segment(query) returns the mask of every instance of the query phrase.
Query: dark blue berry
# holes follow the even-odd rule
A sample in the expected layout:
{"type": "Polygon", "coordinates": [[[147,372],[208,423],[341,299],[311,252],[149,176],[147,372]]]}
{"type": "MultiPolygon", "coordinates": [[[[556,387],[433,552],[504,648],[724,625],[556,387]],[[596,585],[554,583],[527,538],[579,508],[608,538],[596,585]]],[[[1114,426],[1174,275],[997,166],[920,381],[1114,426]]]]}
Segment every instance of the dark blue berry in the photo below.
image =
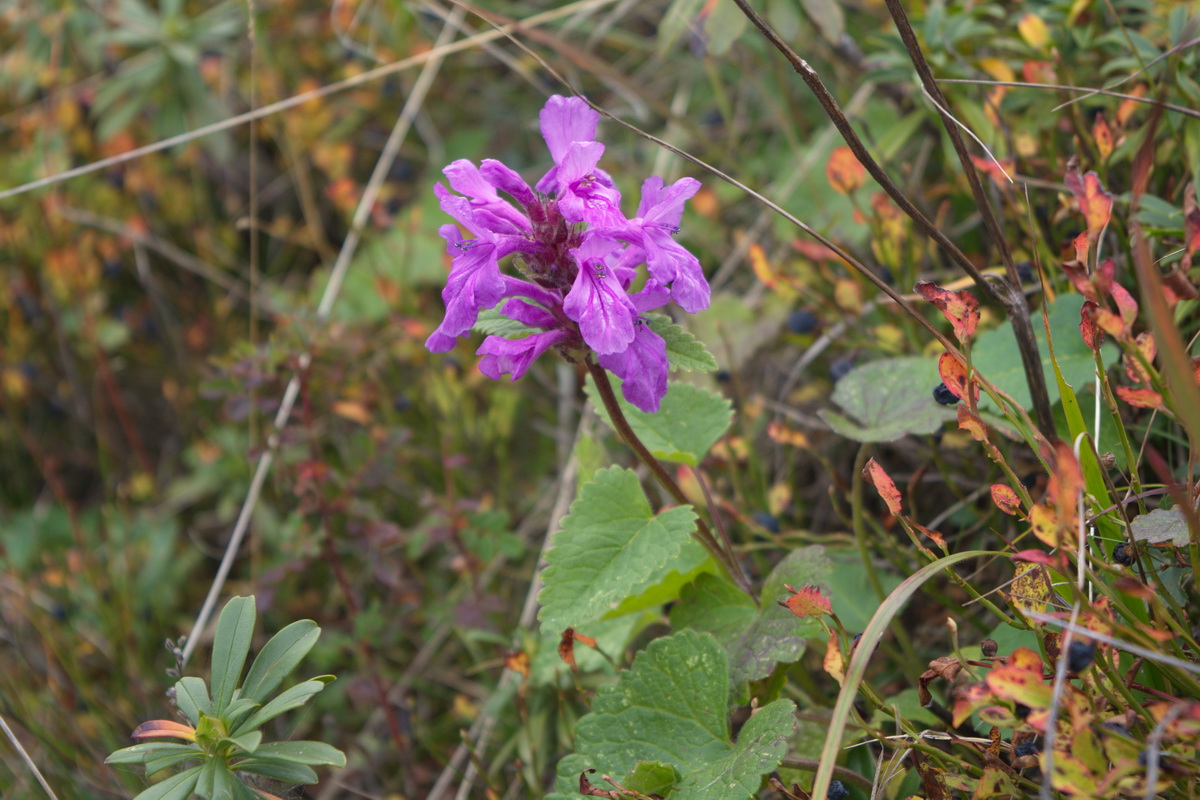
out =
{"type": "Polygon", "coordinates": [[[1136,559],[1129,544],[1125,543],[1121,543],[1114,548],[1113,555],[1113,561],[1119,565],[1128,566],[1132,565],[1136,559]]]}
{"type": "Polygon", "coordinates": [[[886,284],[889,286],[895,286],[895,280],[893,272],[888,267],[884,266],[879,269],[878,274],[879,278],[886,284]]]}
{"type": "Polygon", "coordinates": [[[1018,263],[1016,267],[1019,277],[1022,283],[1028,283],[1032,281],[1034,273],[1033,270],[1033,265],[1031,261],[1026,260],[1018,263]]]}
{"type": "Polygon", "coordinates": [[[854,369],[855,364],[853,358],[849,356],[845,356],[832,362],[829,369],[830,375],[834,382],[838,381],[854,369]]]}
{"type": "Polygon", "coordinates": [[[772,514],[766,511],[757,511],[752,514],[752,519],[758,524],[768,531],[773,534],[779,534],[781,529],[778,519],[772,514]]]}
{"type": "Polygon", "coordinates": [[[1091,664],[1095,655],[1095,643],[1075,640],[1068,646],[1067,661],[1067,667],[1069,671],[1078,673],[1088,668],[1091,664]]]}
{"type": "Polygon", "coordinates": [[[950,390],[944,382],[937,384],[933,390],[933,396],[936,402],[941,405],[955,405],[960,401],[959,397],[950,390]]]}
{"type": "Polygon", "coordinates": [[[787,318],[786,325],[789,331],[796,334],[806,334],[810,333],[817,327],[818,321],[817,317],[809,311],[803,309],[799,309],[792,312],[787,318]]]}
{"type": "Polygon", "coordinates": [[[835,780],[830,783],[827,793],[828,800],[845,800],[849,797],[850,792],[843,782],[835,780]]]}
{"type": "Polygon", "coordinates": [[[1039,751],[1038,745],[1031,741],[1025,741],[1015,746],[1013,751],[1016,756],[1021,757],[1036,755],[1039,751]]]}
{"type": "Polygon", "coordinates": [[[722,369],[717,371],[716,376],[715,376],[718,383],[723,384],[729,383],[732,379],[731,373],[727,370],[722,369]]]}
{"type": "Polygon", "coordinates": [[[1015,703],[1014,708],[1014,713],[1017,718],[1024,720],[1031,712],[1031,708],[1028,706],[1021,703],[1015,703]]]}

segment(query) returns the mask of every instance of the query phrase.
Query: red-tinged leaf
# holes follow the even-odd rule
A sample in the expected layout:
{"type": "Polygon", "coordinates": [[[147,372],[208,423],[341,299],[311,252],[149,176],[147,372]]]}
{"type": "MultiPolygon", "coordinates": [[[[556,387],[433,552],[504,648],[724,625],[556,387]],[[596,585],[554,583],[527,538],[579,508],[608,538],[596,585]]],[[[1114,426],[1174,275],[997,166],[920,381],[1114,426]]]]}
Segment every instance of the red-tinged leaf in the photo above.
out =
{"type": "Polygon", "coordinates": [[[832,608],[830,599],[823,595],[819,587],[812,585],[803,587],[797,590],[785,584],[785,587],[793,594],[785,601],[780,601],[780,605],[785,607],[798,617],[803,618],[811,616],[823,616],[832,614],[832,608]]]}
{"type": "Polygon", "coordinates": [[[1036,60],[1028,60],[1022,66],[1022,72],[1025,82],[1030,83],[1056,84],[1058,82],[1056,71],[1052,62],[1036,60]]]}
{"type": "Polygon", "coordinates": [[[194,742],[196,738],[196,731],[192,726],[169,720],[151,720],[139,724],[132,733],[131,737],[137,739],[170,737],[183,739],[194,742]]]}
{"type": "Polygon", "coordinates": [[[832,151],[826,166],[826,176],[833,189],[839,193],[847,195],[852,193],[864,184],[867,172],[848,146],[838,146],[832,151]]]}
{"type": "Polygon", "coordinates": [[[575,632],[574,637],[575,641],[592,648],[596,648],[597,643],[595,638],[575,632]]]}
{"type": "Polygon", "coordinates": [[[1050,705],[1052,690],[1042,677],[1040,667],[1036,671],[1008,666],[995,667],[984,677],[987,685],[997,697],[1023,704],[1033,710],[1046,709],[1050,705]]]}
{"type": "Polygon", "coordinates": [[[1120,316],[1105,308],[1101,307],[1095,310],[1094,315],[1094,321],[1097,327],[1104,332],[1118,339],[1124,338],[1128,332],[1127,326],[1120,316]]]}
{"type": "Polygon", "coordinates": [[[1137,579],[1130,576],[1123,576],[1116,579],[1113,583],[1114,588],[1118,591],[1144,601],[1149,601],[1157,595],[1156,587],[1149,586],[1137,579]]]}
{"type": "Polygon", "coordinates": [[[1138,408],[1165,410],[1162,396],[1151,389],[1146,388],[1116,387],[1115,392],[1117,397],[1131,406],[1138,408]]]}
{"type": "Polygon", "coordinates": [[[1096,315],[1099,310],[1099,306],[1090,300],[1084,302],[1081,308],[1081,318],[1079,328],[1083,340],[1092,351],[1097,351],[1102,344],[1104,335],[1096,323],[1096,315]]]}
{"type": "Polygon", "coordinates": [[[609,791],[600,789],[594,786],[586,776],[596,773],[597,769],[591,768],[580,773],[579,780],[579,793],[586,796],[596,796],[608,798],[614,798],[620,795],[615,791],[609,791]]]}
{"type": "Polygon", "coordinates": [[[563,631],[558,648],[558,653],[563,662],[567,664],[573,672],[577,671],[577,666],[574,654],[574,646],[575,636],[573,627],[569,627],[563,631]]]}
{"type": "Polygon", "coordinates": [[[988,440],[988,431],[987,427],[983,421],[978,415],[971,411],[964,405],[958,406],[958,424],[960,429],[965,430],[977,441],[984,442],[988,440]]]}
{"type": "Polygon", "coordinates": [[[1084,232],[1076,236],[1073,241],[1073,245],[1076,255],[1076,260],[1086,265],[1090,247],[1088,233],[1084,232]]]}
{"type": "MultiPolygon", "coordinates": [[[[968,398],[968,380],[965,362],[952,353],[943,353],[939,359],[939,375],[950,391],[961,400],[968,398]]],[[[979,389],[976,382],[970,381],[970,393],[972,405],[977,404],[979,399],[979,389]]]]}
{"type": "Polygon", "coordinates": [[[953,292],[939,287],[934,282],[922,280],[916,284],[915,290],[923,299],[934,304],[950,322],[959,341],[965,343],[974,333],[980,317],[978,300],[968,291],[953,292]]]}
{"type": "Polygon", "coordinates": [[[944,551],[946,550],[946,546],[944,538],[941,534],[915,522],[911,519],[905,518],[909,525],[935,543],[938,547],[944,551]]]}
{"type": "Polygon", "coordinates": [[[1111,284],[1111,294],[1118,308],[1122,320],[1127,327],[1132,325],[1136,320],[1138,312],[1138,305],[1136,301],[1128,291],[1118,283],[1111,284]]]}
{"type": "Polygon", "coordinates": [[[1014,516],[1022,516],[1021,500],[1017,493],[1009,486],[1005,484],[997,483],[991,486],[991,496],[994,503],[1003,513],[1014,516]]]}
{"type": "Polygon", "coordinates": [[[894,482],[878,462],[872,457],[867,463],[863,471],[863,475],[876,489],[880,496],[884,501],[892,515],[897,517],[901,516],[901,495],[894,482]]]}
{"type": "Polygon", "coordinates": [[[1009,666],[1024,670],[1033,671],[1041,676],[1043,662],[1040,654],[1036,651],[1030,648],[1024,647],[1018,647],[1005,660],[1005,664],[1009,666]]]}
{"type": "Polygon", "coordinates": [[[1093,124],[1092,133],[1094,138],[1101,162],[1105,161],[1112,152],[1114,148],[1114,139],[1113,134],[1102,112],[1098,113],[1093,124]]]}
{"type": "Polygon", "coordinates": [[[1013,710],[1004,706],[987,706],[978,711],[979,719],[986,725],[1003,727],[1007,728],[1019,726],[1023,721],[1017,718],[1013,710]]]}
{"type": "Polygon", "coordinates": [[[1012,174],[1015,166],[1015,158],[996,159],[973,155],[971,157],[974,166],[985,174],[998,186],[1004,187],[1010,184],[1009,178],[1012,174]]]}
{"type": "MultiPolygon", "coordinates": [[[[1127,352],[1123,356],[1123,364],[1126,374],[1133,383],[1151,384],[1151,377],[1148,369],[1144,365],[1142,360],[1127,352]]],[[[1146,364],[1153,364],[1157,354],[1157,348],[1153,333],[1145,331],[1135,337],[1134,345],[1143,357],[1146,364]]]]}
{"type": "MultiPolygon", "coordinates": [[[[1076,291],[1083,295],[1087,300],[1095,303],[1099,301],[1096,289],[1085,262],[1080,260],[1074,260],[1063,263],[1063,268],[1076,291]]],[[[1086,243],[1086,235],[1081,235],[1084,239],[1086,243]]]]}
{"type": "Polygon", "coordinates": [[[1088,225],[1089,240],[1095,242],[1108,223],[1111,215],[1113,203],[1112,197],[1102,187],[1099,176],[1093,171],[1081,176],[1077,164],[1071,164],[1065,177],[1065,183],[1075,197],[1088,225]]]}
{"type": "Polygon", "coordinates": [[[531,666],[528,654],[522,650],[507,652],[504,657],[504,663],[505,667],[514,671],[521,675],[523,679],[527,679],[531,672],[531,666]]]}
{"type": "Polygon", "coordinates": [[[1183,246],[1186,256],[1190,257],[1200,250],[1200,212],[1195,195],[1195,186],[1190,182],[1185,185],[1183,206],[1184,218],[1184,239],[1183,246]]]}
{"type": "MultiPolygon", "coordinates": [[[[1135,111],[1145,105],[1136,100],[1126,98],[1120,103],[1116,114],[1116,121],[1118,125],[1124,127],[1135,111]]],[[[1148,87],[1144,84],[1138,84],[1126,93],[1137,98],[1145,97],[1148,87]]]]}
{"type": "Polygon", "coordinates": [[[758,243],[750,244],[748,253],[749,261],[756,276],[768,289],[775,290],[778,284],[779,275],[769,262],[763,248],[758,243]]]}
{"type": "Polygon", "coordinates": [[[1057,561],[1054,557],[1044,551],[1033,549],[1028,549],[1013,553],[1011,559],[1015,562],[1019,562],[1041,564],[1049,566],[1055,566],[1057,561]]]}
{"type": "Polygon", "coordinates": [[[991,691],[985,683],[980,682],[958,687],[951,692],[954,699],[953,714],[953,723],[956,728],[968,719],[970,715],[982,707],[994,701],[991,691]]]}
{"type": "Polygon", "coordinates": [[[796,239],[791,242],[793,248],[803,256],[816,262],[832,260],[839,258],[834,250],[823,244],[806,240],[796,239]]]}
{"type": "Polygon", "coordinates": [[[1082,470],[1072,448],[1068,443],[1060,441],[1054,444],[1053,452],[1047,460],[1052,462],[1053,468],[1049,476],[1048,493],[1054,500],[1060,516],[1073,516],[1084,486],[1082,470]]]}

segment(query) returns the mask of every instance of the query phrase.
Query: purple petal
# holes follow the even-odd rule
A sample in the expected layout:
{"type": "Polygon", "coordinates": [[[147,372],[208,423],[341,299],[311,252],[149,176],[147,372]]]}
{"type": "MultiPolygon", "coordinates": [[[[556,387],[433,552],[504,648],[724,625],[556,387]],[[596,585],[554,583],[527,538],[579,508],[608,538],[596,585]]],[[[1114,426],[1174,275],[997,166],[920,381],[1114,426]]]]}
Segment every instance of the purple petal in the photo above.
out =
{"type": "Polygon", "coordinates": [[[647,281],[642,290],[630,296],[632,302],[639,313],[655,309],[667,304],[671,298],[671,290],[652,278],[647,281]]]}
{"type": "Polygon", "coordinates": [[[620,243],[598,237],[590,237],[580,247],[569,251],[579,264],[575,281],[563,304],[563,310],[570,319],[578,322],[584,341],[597,353],[610,353],[624,350],[633,339],[636,310],[620,284],[614,272],[605,261],[606,256],[618,247],[620,243]]]}
{"type": "Polygon", "coordinates": [[[541,130],[547,146],[555,163],[559,163],[570,145],[574,142],[592,142],[595,138],[595,134],[600,115],[582,100],[576,97],[567,98],[556,94],[548,100],[539,116],[541,130]]]}
{"type": "MultiPolygon", "coordinates": [[[[447,166],[443,171],[454,190],[468,199],[468,204],[476,224],[499,233],[523,233],[532,227],[529,219],[497,194],[496,187],[481,170],[468,160],[460,159],[447,166]]],[[[450,194],[440,185],[434,188],[439,199],[450,194]]]]}
{"type": "Polygon", "coordinates": [[[514,381],[521,377],[532,363],[546,350],[567,336],[567,332],[560,329],[529,336],[522,339],[512,340],[493,335],[486,338],[476,353],[484,356],[479,365],[480,372],[498,381],[503,374],[511,375],[510,381],[514,381]]]}
{"type": "Polygon", "coordinates": [[[505,192],[515,199],[523,206],[528,207],[535,202],[534,192],[520,175],[502,163],[492,159],[484,159],[479,173],[490,182],[495,188],[505,192]]]}
{"type": "Polygon", "coordinates": [[[620,193],[601,179],[594,167],[604,151],[604,144],[592,143],[572,143],[559,166],[557,176],[558,191],[557,198],[559,208],[567,222],[586,222],[596,228],[622,228],[629,224],[620,211],[620,193]]]}
{"type": "Polygon", "coordinates": [[[447,252],[454,255],[451,271],[442,294],[446,307],[446,313],[442,323],[426,343],[435,352],[443,352],[453,346],[453,338],[466,333],[475,324],[480,310],[493,307],[503,298],[505,287],[504,278],[499,271],[495,245],[480,240],[464,241],[455,225],[443,225],[438,232],[447,240],[447,252]]]}
{"type": "Polygon", "coordinates": [[[642,197],[636,216],[650,223],[657,223],[672,229],[678,228],[682,217],[684,203],[696,194],[702,185],[694,178],[682,178],[664,190],[662,177],[652,176],[644,181],[642,189],[642,197]]]}
{"type": "Polygon", "coordinates": [[[598,355],[598,362],[623,380],[622,393],[626,400],[644,412],[653,414],[659,410],[660,404],[667,391],[668,364],[665,341],[639,320],[633,341],[624,352],[598,355]]]}
{"type": "Polygon", "coordinates": [[[512,299],[502,307],[501,313],[509,318],[528,326],[545,329],[557,327],[561,324],[558,319],[548,310],[519,299],[512,299]]]}
{"type": "Polygon", "coordinates": [[[650,229],[645,238],[648,269],[654,278],[662,283],[670,282],[673,299],[689,313],[695,313],[708,307],[710,302],[710,289],[698,259],[661,229],[650,229]]]}

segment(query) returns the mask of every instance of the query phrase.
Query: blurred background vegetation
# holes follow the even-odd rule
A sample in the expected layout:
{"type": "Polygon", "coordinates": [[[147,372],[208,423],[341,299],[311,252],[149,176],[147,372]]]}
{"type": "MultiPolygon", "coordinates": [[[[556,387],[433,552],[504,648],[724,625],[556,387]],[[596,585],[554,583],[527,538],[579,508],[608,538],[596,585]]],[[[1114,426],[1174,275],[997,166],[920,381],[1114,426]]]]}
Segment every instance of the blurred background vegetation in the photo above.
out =
{"type": "MultiPolygon", "coordinates": [[[[453,6],[400,0],[3,0],[0,4],[0,191],[97,162],[416,56],[413,64],[296,106],[0,201],[0,708],[61,798],[129,797],[147,784],[141,771],[102,764],[142,719],[167,717],[174,656],[162,643],[187,633],[210,586],[291,375],[299,374],[299,393],[225,594],[257,594],[263,639],[296,618],[314,618],[325,632],[305,667],[340,678],[277,736],[321,739],[346,750],[350,765],[309,790],[312,797],[427,797],[472,722],[496,710],[494,730],[472,756],[494,796],[541,796],[591,689],[613,668],[585,662],[574,679],[539,635],[517,627],[581,420],[596,464],[609,442],[584,414],[578,372],[543,362],[521,383],[491,382],[476,372],[473,341],[444,358],[422,348],[443,310],[439,295],[447,265],[431,188],[451,159],[492,157],[533,175],[547,166],[536,117],[548,94],[578,91],[617,116],[728,172],[838,242],[906,293],[919,277],[957,278],[871,184],[836,192],[825,170],[837,138],[813,98],[729,1],[589,2],[515,34],[528,50],[498,36],[447,54],[380,185],[328,320],[316,312],[360,199],[453,6]],[[496,690],[514,645],[534,662],[528,681],[496,690]]],[[[739,191],[615,124],[604,122],[605,166],[629,194],[646,174],[698,176],[706,186],[689,208],[680,237],[699,256],[716,291],[713,307],[688,324],[722,362],[715,385],[735,400],[739,421],[707,467],[754,576],[786,549],[813,542],[850,547],[846,491],[857,448],[818,419],[839,376],[878,357],[928,354],[926,334],[875,297],[872,285],[739,191]],[[777,419],[803,433],[787,442],[766,434],[777,419]]],[[[1028,188],[1028,199],[999,175],[990,185],[1018,261],[1044,264],[1051,292],[1068,286],[1057,269],[1082,223],[1060,181],[1075,154],[1124,203],[1138,146],[1156,136],[1155,166],[1138,218],[1162,242],[1181,242],[1185,185],[1200,173],[1197,120],[1168,112],[1150,126],[1151,106],[1099,94],[1055,111],[1076,92],[998,87],[992,80],[1100,87],[1200,108],[1197,4],[1160,0],[913,1],[906,4],[938,77],[985,81],[945,85],[956,114],[1028,188]]],[[[822,76],[884,167],[981,267],[993,266],[970,193],[880,0],[766,0],[756,5],[822,76]]],[[[893,474],[929,468],[946,478],[920,496],[927,509],[955,508],[963,541],[1005,523],[976,491],[998,477],[954,427],[887,446],[893,474]]],[[[36,796],[33,778],[6,744],[0,746],[0,796],[36,796]]],[[[564,7],[565,3],[481,1],[497,24],[564,7]]],[[[493,30],[480,16],[464,15],[456,40],[493,30]]],[[[889,581],[919,562],[890,551],[889,581]]],[[[849,560],[834,577],[862,586],[862,568],[849,560]]],[[[1177,315],[1186,340],[1198,327],[1193,305],[1177,315]]]]}

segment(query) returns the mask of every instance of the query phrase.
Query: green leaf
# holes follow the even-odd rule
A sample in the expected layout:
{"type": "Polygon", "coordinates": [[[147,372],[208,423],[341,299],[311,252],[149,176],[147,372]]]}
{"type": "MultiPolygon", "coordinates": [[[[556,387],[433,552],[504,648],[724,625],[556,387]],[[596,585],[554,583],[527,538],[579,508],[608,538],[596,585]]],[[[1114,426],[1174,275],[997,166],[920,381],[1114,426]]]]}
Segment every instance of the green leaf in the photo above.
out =
{"type": "Polygon", "coordinates": [[[211,675],[213,713],[219,715],[224,712],[233,697],[252,639],[255,620],[254,597],[234,597],[224,608],[218,620],[213,646],[211,675]]]}
{"type": "Polygon", "coordinates": [[[751,797],[759,790],[763,775],[777,768],[786,752],[787,741],[795,729],[794,704],[782,698],[757,711],[743,727],[735,744],[731,739],[728,715],[729,673],[723,648],[711,635],[686,630],[651,642],[616,684],[599,689],[593,703],[593,711],[579,721],[576,731],[576,753],[563,759],[558,766],[558,791],[577,798],[578,776],[584,769],[595,768],[602,774],[619,775],[634,771],[639,761],[674,765],[682,776],[679,786],[680,796],[693,800],[732,800],[751,797]]]}
{"type": "Polygon", "coordinates": [[[593,480],[584,485],[557,533],[546,556],[545,585],[539,597],[542,606],[539,615],[543,632],[558,632],[602,616],[626,598],[662,581],[672,570],[686,572],[708,558],[707,552],[694,543],[695,516],[690,506],[671,508],[655,516],[634,472],[616,467],[599,471],[593,480]]]}
{"type": "MultiPolygon", "coordinates": [[[[671,382],[658,412],[652,414],[641,411],[626,401],[620,392],[621,380],[613,376],[612,381],[621,409],[634,432],[652,454],[662,460],[695,466],[729,426],[732,416],[730,403],[727,399],[704,389],[687,384],[671,382]]],[[[611,422],[593,383],[589,377],[586,392],[603,419],[611,426],[611,422]]]]}
{"type": "MultiPolygon", "coordinates": [[[[1074,387],[1083,387],[1094,379],[1095,365],[1092,352],[1079,333],[1080,308],[1083,301],[1079,295],[1061,295],[1049,308],[1049,324],[1054,343],[1055,355],[1064,381],[1074,387]]],[[[1008,394],[1025,409],[1031,408],[1031,400],[1019,351],[1011,327],[1007,325],[980,334],[972,349],[972,364],[983,376],[1008,394]]],[[[1036,337],[1051,405],[1059,401],[1060,393],[1046,341],[1042,316],[1040,312],[1030,315],[1036,337]]],[[[985,393],[980,399],[980,409],[999,413],[999,409],[985,393]]]]}
{"type": "Polygon", "coordinates": [[[778,663],[791,663],[799,660],[806,648],[805,636],[814,636],[821,630],[816,619],[801,620],[775,601],[787,598],[786,583],[798,588],[806,585],[827,583],[833,567],[819,545],[793,551],[775,567],[764,584],[761,609],[743,592],[721,577],[705,573],[684,590],[679,601],[670,611],[671,626],[676,629],[688,628],[713,634],[725,649],[729,660],[731,685],[735,692],[740,692],[743,684],[768,677],[778,663]]]}
{"type": "Polygon", "coordinates": [[[901,357],[872,362],[854,369],[839,380],[831,398],[847,415],[823,409],[818,412],[836,433],[859,442],[884,442],[895,441],[909,434],[933,434],[948,420],[958,418],[955,410],[937,404],[932,395],[933,389],[941,380],[938,374],[937,359],[932,357],[901,357]]]}
{"type": "Polygon", "coordinates": [[[845,26],[844,15],[840,6],[836,0],[801,0],[801,6],[819,30],[828,43],[835,46],[840,45],[845,26]]]}
{"type": "Polygon", "coordinates": [[[214,758],[207,761],[203,766],[198,778],[197,783],[193,791],[197,794],[210,800],[227,799],[216,792],[215,788],[219,780],[218,773],[227,771],[222,761],[214,758]]]}
{"type": "MultiPolygon", "coordinates": [[[[596,639],[596,648],[576,643],[574,653],[579,673],[584,674],[592,673],[615,674],[617,670],[610,659],[618,660],[635,635],[648,626],[661,620],[661,614],[647,612],[640,614],[628,614],[600,619],[585,623],[576,629],[576,633],[596,639]]],[[[529,683],[535,687],[557,685],[570,671],[558,653],[558,646],[561,641],[561,631],[552,631],[544,633],[538,631],[535,647],[525,646],[526,652],[532,648],[529,683]]]]}
{"type": "Polygon", "coordinates": [[[184,677],[175,683],[176,703],[194,727],[198,724],[200,712],[210,713],[211,705],[207,685],[203,679],[198,677],[184,677]]]}
{"type": "Polygon", "coordinates": [[[1168,509],[1158,509],[1137,517],[1130,523],[1130,531],[1134,540],[1154,544],[1170,543],[1178,547],[1185,547],[1190,543],[1190,537],[1187,522],[1180,508],[1175,507],[1168,509]]]}
{"type": "Polygon", "coordinates": [[[233,764],[234,770],[259,775],[286,783],[310,785],[318,782],[318,776],[312,768],[303,764],[268,759],[252,758],[238,761],[233,764]]]}
{"type": "Polygon", "coordinates": [[[487,335],[495,335],[514,340],[539,332],[538,330],[506,316],[500,313],[499,308],[484,309],[479,312],[476,323],[472,326],[472,330],[487,335]]]}
{"type": "Polygon", "coordinates": [[[717,57],[724,56],[746,29],[748,24],[747,17],[732,3],[718,3],[710,7],[711,12],[704,21],[704,30],[707,40],[707,49],[710,54],[717,57]]]}
{"type": "Polygon", "coordinates": [[[644,795],[665,797],[677,787],[681,780],[681,775],[675,766],[655,761],[639,761],[632,770],[620,783],[628,790],[639,792],[644,795]]]}
{"type": "Polygon", "coordinates": [[[240,696],[261,702],[280,685],[283,679],[289,674],[311,649],[320,635],[320,628],[311,620],[299,620],[287,626],[270,639],[255,658],[243,683],[240,696]]]}
{"type": "Polygon", "coordinates": [[[137,795],[133,800],[187,800],[195,787],[203,766],[197,766],[162,781],[150,787],[137,795]]]}
{"type": "Polygon", "coordinates": [[[314,695],[322,690],[329,681],[316,678],[290,687],[282,692],[236,727],[233,733],[240,736],[259,727],[266,722],[288,711],[303,705],[314,695]]]}
{"type": "Polygon", "coordinates": [[[344,753],[338,749],[322,742],[302,741],[274,742],[261,745],[254,754],[260,759],[272,759],[307,765],[327,765],[344,768],[346,761],[344,753]]]}
{"type": "Polygon", "coordinates": [[[225,743],[231,744],[248,754],[255,752],[261,743],[262,735],[261,731],[256,730],[234,737],[227,737],[220,740],[225,743]]]}
{"type": "Polygon", "coordinates": [[[664,315],[654,314],[646,314],[645,318],[651,331],[663,338],[666,344],[668,361],[672,369],[691,371],[710,372],[718,369],[718,363],[702,342],[664,315]]]}
{"type": "Polygon", "coordinates": [[[114,752],[107,757],[104,763],[111,764],[142,763],[150,759],[173,753],[189,752],[198,757],[204,754],[196,745],[160,742],[146,742],[121,749],[114,752]]]}
{"type": "Polygon", "coordinates": [[[147,776],[152,776],[161,771],[177,765],[186,761],[205,757],[204,753],[197,748],[189,748],[190,752],[179,752],[157,755],[152,758],[147,758],[145,762],[145,771],[147,776]]]}
{"type": "MultiPolygon", "coordinates": [[[[832,574],[829,580],[833,610],[848,631],[862,631],[879,607],[881,601],[872,588],[865,568],[857,552],[851,550],[827,551],[832,563],[832,574]]],[[[892,570],[877,567],[876,572],[885,594],[891,593],[901,582],[903,578],[892,570]]]]}
{"type": "Polygon", "coordinates": [[[663,59],[675,46],[678,39],[694,25],[697,17],[703,6],[705,0],[673,0],[663,15],[662,20],[658,27],[657,56],[663,59]]]}

